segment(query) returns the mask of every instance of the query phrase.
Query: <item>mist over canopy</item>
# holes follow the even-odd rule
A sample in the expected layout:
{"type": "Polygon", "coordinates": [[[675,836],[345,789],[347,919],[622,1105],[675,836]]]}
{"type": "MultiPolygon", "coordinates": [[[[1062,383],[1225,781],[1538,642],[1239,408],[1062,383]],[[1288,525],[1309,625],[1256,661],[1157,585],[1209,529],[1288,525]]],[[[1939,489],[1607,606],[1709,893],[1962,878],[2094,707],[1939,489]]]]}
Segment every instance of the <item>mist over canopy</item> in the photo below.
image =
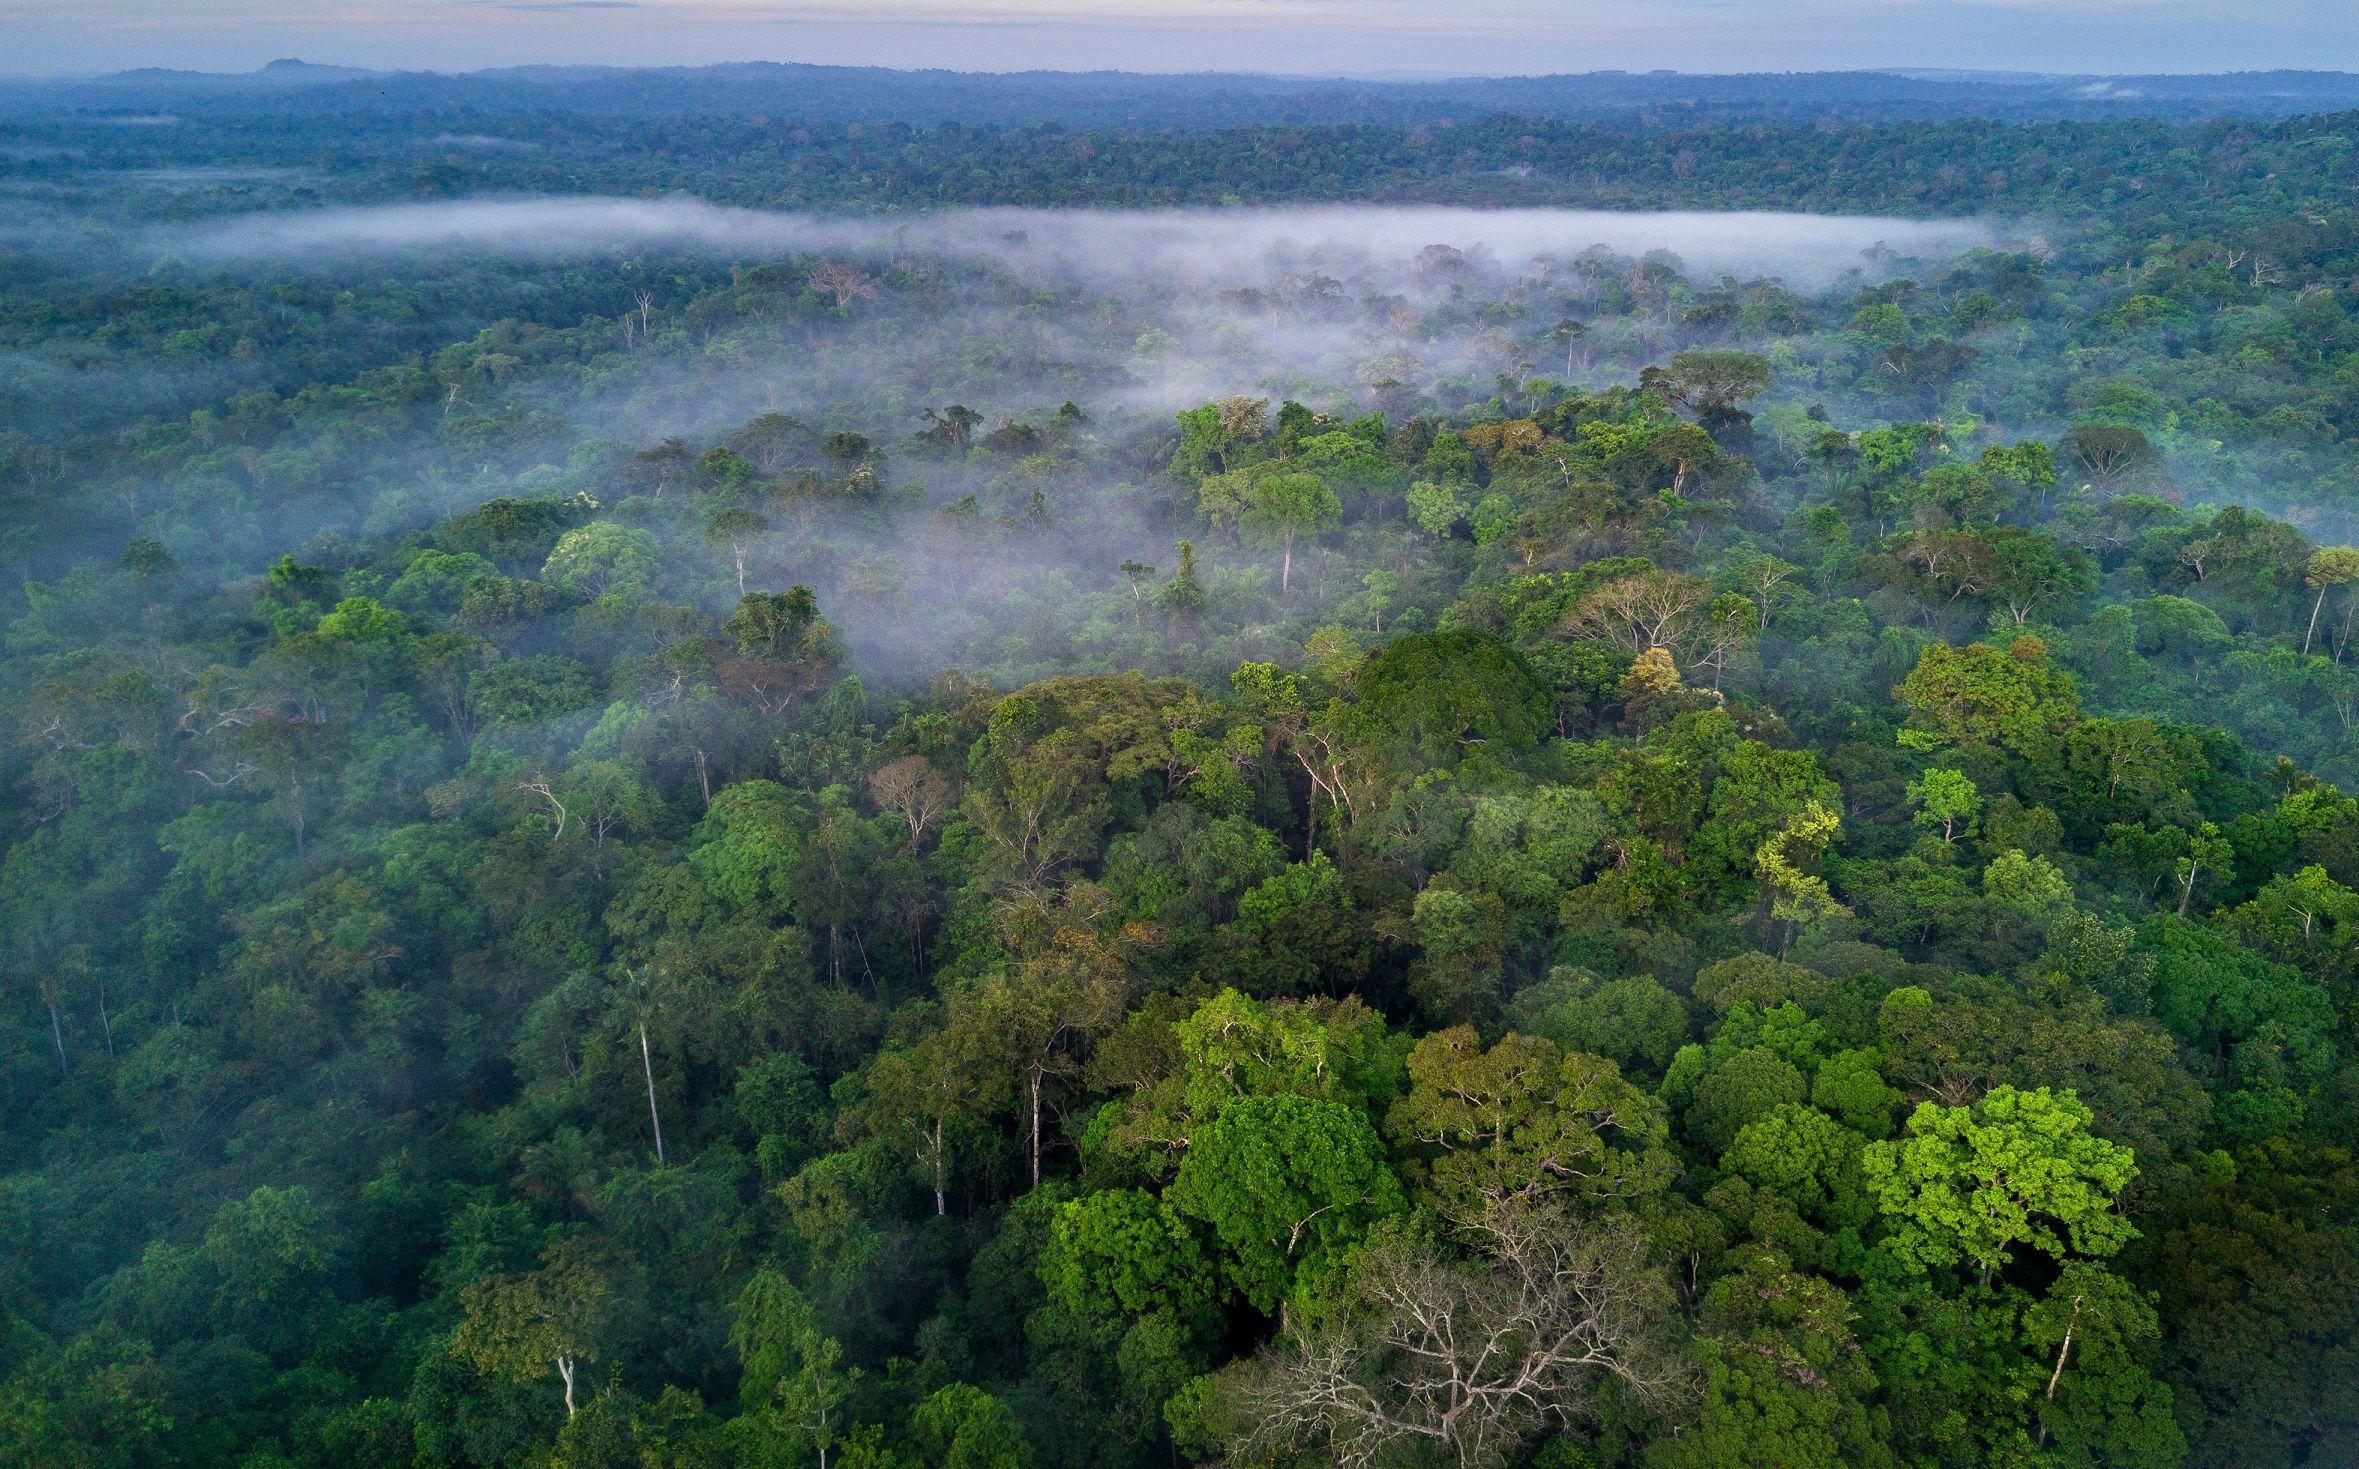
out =
{"type": "Polygon", "coordinates": [[[1992,222],[1744,211],[1639,212],[1350,205],[1280,208],[1138,210],[952,209],[904,217],[770,212],[721,206],[690,198],[539,197],[275,211],[167,230],[158,243],[208,259],[299,259],[348,252],[467,250],[526,257],[668,249],[737,254],[856,249],[921,250],[1068,277],[1176,286],[1196,277],[1231,279],[1292,258],[1305,266],[1360,258],[1405,263],[1428,244],[1485,250],[1510,267],[1599,246],[1629,255],[1668,249],[1696,271],[1778,276],[1818,285],[1866,263],[1867,251],[1936,258],[1999,241],[2006,233],[1992,222]]]}

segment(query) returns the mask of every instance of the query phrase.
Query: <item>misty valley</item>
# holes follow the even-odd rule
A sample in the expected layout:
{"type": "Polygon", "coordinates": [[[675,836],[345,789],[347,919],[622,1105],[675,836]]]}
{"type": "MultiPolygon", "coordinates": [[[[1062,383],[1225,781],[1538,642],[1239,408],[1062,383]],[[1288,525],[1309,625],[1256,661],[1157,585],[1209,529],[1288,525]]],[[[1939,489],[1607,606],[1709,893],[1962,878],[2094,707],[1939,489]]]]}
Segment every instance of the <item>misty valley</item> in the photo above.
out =
{"type": "Polygon", "coordinates": [[[254,1469],[1260,1469],[2289,1469],[2359,1462],[2359,316],[2359,154],[2341,93],[2082,90],[1691,78],[1661,113],[1519,82],[1325,87],[809,71],[801,89],[669,72],[189,81],[180,73],[0,87],[0,1198],[0,1465],[254,1469]]]}

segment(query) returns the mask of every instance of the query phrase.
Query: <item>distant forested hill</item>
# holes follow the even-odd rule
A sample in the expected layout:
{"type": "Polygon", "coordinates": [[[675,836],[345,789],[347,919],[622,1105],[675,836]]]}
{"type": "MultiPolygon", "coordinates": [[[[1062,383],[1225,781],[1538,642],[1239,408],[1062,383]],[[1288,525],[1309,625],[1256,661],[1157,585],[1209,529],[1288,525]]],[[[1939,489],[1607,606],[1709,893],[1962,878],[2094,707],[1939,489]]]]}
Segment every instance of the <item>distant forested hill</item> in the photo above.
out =
{"type": "Polygon", "coordinates": [[[1607,72],[1506,78],[1388,81],[1279,75],[1029,72],[1009,75],[764,63],[664,68],[526,67],[458,74],[365,72],[283,61],[245,75],[140,70],[101,78],[0,83],[0,113],[185,109],[211,116],[549,112],[761,116],[807,121],[1061,123],[1071,126],[1196,128],[1297,123],[1431,124],[1500,114],[1666,128],[1733,122],[1876,121],[1985,117],[2024,120],[2142,117],[2281,116],[2359,106],[2359,77],[2333,71],[2102,77],[2029,74],[1860,72],[1721,75],[1607,72]]]}

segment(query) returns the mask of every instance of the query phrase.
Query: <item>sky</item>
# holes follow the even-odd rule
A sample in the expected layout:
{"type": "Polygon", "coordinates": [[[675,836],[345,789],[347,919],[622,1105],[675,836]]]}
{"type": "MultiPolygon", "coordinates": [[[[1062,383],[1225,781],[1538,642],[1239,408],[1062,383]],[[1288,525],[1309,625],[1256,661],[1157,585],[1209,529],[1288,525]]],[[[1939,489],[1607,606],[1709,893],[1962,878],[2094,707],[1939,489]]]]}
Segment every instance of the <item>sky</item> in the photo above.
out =
{"type": "Polygon", "coordinates": [[[2351,0],[1095,0],[343,0],[0,0],[0,72],[97,73],[147,65],[243,71],[280,57],[389,69],[463,70],[533,63],[640,65],[760,60],[985,70],[1244,71],[1312,75],[1497,75],[1613,69],[1706,72],[1932,67],[2083,73],[2202,72],[2280,68],[2359,69],[2359,4],[2351,0]]]}

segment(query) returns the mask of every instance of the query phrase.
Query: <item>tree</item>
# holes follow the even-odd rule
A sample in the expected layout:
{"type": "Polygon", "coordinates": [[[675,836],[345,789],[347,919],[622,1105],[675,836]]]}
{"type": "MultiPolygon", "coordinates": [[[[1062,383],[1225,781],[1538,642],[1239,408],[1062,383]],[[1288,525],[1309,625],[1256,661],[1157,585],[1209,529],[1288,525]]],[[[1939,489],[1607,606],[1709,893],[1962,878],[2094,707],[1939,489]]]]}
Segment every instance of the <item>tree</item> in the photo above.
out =
{"type": "Polygon", "coordinates": [[[1030,1469],[1033,1455],[1019,1422],[1005,1404],[983,1390],[964,1383],[953,1383],[934,1392],[911,1411],[911,1432],[929,1469],[1030,1469]]]}
{"type": "Polygon", "coordinates": [[[1636,655],[1657,648],[1676,651],[1684,647],[1700,614],[1714,602],[1711,585],[1697,578],[1659,571],[1648,571],[1607,581],[1584,596],[1565,620],[1565,630],[1576,635],[1601,638],[1636,655]]]}
{"type": "Polygon", "coordinates": [[[1041,924],[1040,951],[1028,957],[1018,975],[991,980],[964,995],[954,1009],[958,1020],[979,1032],[973,1048],[1008,1069],[1010,1094],[1021,1117],[1031,1186],[1040,1185],[1048,1112],[1062,1112],[1062,1095],[1081,1071],[1083,1052],[1091,1038],[1112,1029],[1122,1017],[1126,980],[1119,960],[1101,946],[1086,925],[1052,920],[1041,924]]]}
{"type": "Polygon", "coordinates": [[[117,566],[140,582],[149,583],[163,579],[178,569],[177,562],[165,545],[153,537],[142,535],[131,540],[117,558],[117,566]]]}
{"type": "Polygon", "coordinates": [[[660,547],[651,533],[601,520],[564,533],[551,551],[543,569],[543,578],[552,585],[593,600],[611,595],[631,597],[643,594],[651,584],[660,561],[660,547]]]}
{"type": "Polygon", "coordinates": [[[1456,486],[1418,480],[1408,489],[1406,501],[1411,520],[1428,536],[1436,540],[1446,540],[1467,517],[1470,507],[1464,493],[1456,486]]]}
{"type": "Polygon", "coordinates": [[[1269,399],[1235,396],[1178,413],[1180,440],[1172,458],[1172,471],[1193,482],[1241,468],[1270,437],[1269,399]]]}
{"type": "Polygon", "coordinates": [[[529,1274],[477,1280],[461,1293],[464,1316],[452,1339],[452,1350],[480,1373],[525,1382],[553,1369],[561,1381],[567,1418],[575,1416],[578,1367],[597,1359],[603,1328],[614,1306],[614,1290],[594,1242],[577,1235],[550,1248],[540,1269],[529,1274]]]}
{"type": "Polygon", "coordinates": [[[785,1276],[772,1268],[759,1271],[739,1294],[729,1340],[741,1363],[739,1400],[749,1416],[759,1422],[766,1435],[775,1434],[794,1451],[809,1450],[821,1469],[848,1431],[844,1404],[858,1380],[858,1371],[841,1366],[842,1347],[821,1330],[815,1311],[785,1276]]]}
{"type": "Polygon", "coordinates": [[[1929,645],[1894,694],[1910,713],[1912,727],[1902,737],[1931,738],[1961,745],[1993,744],[2019,753],[2078,718],[2079,698],[2070,676],[2050,663],[2045,642],[2025,633],[2003,647],[1977,641],[1962,648],[1944,644],[1929,645]]]}
{"type": "Polygon", "coordinates": [[[1401,1086],[1400,1056],[1381,1017],[1357,999],[1261,1002],[1226,988],[1170,1026],[1181,1066],[1178,1079],[1188,1120],[1211,1118],[1236,1099],[1288,1095],[1347,1103],[1353,1113],[1388,1102],[1401,1086]]]}
{"type": "Polygon", "coordinates": [[[1342,1102],[1283,1094],[1236,1098],[1195,1131],[1166,1197],[1181,1214],[1203,1223],[1222,1244],[1222,1268],[1237,1291],[1259,1311],[1275,1312],[1301,1279],[1317,1279],[1343,1263],[1371,1223],[1401,1210],[1400,1186],[1383,1158],[1383,1147],[1364,1113],[1342,1102]]]}
{"type": "Polygon", "coordinates": [[[1040,1276],[1052,1299],[1075,1314],[1093,1318],[1143,1317],[1160,1313],[1196,1332],[1215,1323],[1224,1294],[1213,1265],[1187,1222],[1164,1200],[1136,1189],[1100,1190],[1058,1205],[1039,1264],[1040,1276]]]}
{"type": "Polygon", "coordinates": [[[643,1082],[649,1110],[651,1140],[657,1168],[663,1168],[666,1162],[660,1110],[652,1062],[652,1051],[648,1028],[649,1019],[662,1006],[663,988],[653,972],[637,972],[625,969],[621,987],[623,1002],[630,1012],[637,1034],[643,1082]]]}
{"type": "Polygon", "coordinates": [[[1667,1399],[1681,1372],[1662,1340],[1671,1298],[1640,1234],[1626,1223],[1586,1225],[1543,1211],[1510,1211],[1487,1220],[1470,1261],[1454,1258],[1434,1241],[1405,1228],[1384,1229],[1355,1263],[1326,1308],[1295,1323],[1270,1348],[1202,1384],[1187,1410],[1199,1434],[1226,1448],[1230,1463],[1292,1462],[1303,1456],[1348,1467],[1424,1461],[1426,1455],[1475,1469],[1508,1463],[1548,1427],[1587,1417],[1609,1380],[1643,1406],[1667,1399]]]}
{"type": "Polygon", "coordinates": [[[707,519],[706,536],[711,543],[727,548],[733,561],[738,591],[741,597],[746,593],[746,549],[752,538],[769,529],[769,521],[758,513],[739,507],[730,506],[717,510],[707,519]]]}
{"type": "Polygon", "coordinates": [[[1992,483],[2010,494],[2030,524],[2042,519],[2047,507],[2047,498],[2057,484],[2058,472],[2053,450],[2044,442],[2030,440],[2010,445],[1995,444],[1985,449],[1976,461],[1976,468],[1992,483]]]}
{"type": "Polygon", "coordinates": [[[906,755],[881,765],[869,778],[870,793],[878,806],[896,815],[907,825],[911,847],[917,847],[926,833],[954,804],[951,783],[922,755],[906,755]]]}
{"type": "Polygon", "coordinates": [[[796,455],[807,452],[813,443],[814,433],[810,427],[796,418],[783,412],[767,411],[756,416],[726,439],[727,447],[743,457],[764,474],[772,474],[786,467],[796,455]]]}
{"type": "Polygon", "coordinates": [[[1964,773],[1949,767],[1930,767],[1906,788],[1907,797],[1917,808],[1913,819],[1920,826],[1939,829],[1944,845],[1952,844],[1958,835],[1972,835],[1982,803],[1978,789],[1964,773]]]}
{"type": "Polygon", "coordinates": [[[936,1215],[946,1215],[950,1170],[960,1126],[981,1113],[986,1079],[981,1058],[970,1054],[971,1034],[960,1028],[946,1027],[922,1038],[914,1045],[879,1055],[868,1071],[867,1087],[871,1100],[869,1124],[875,1131],[908,1144],[933,1197],[936,1215]]]}
{"type": "Polygon", "coordinates": [[[1644,1460],[1651,1469],[1879,1469],[1896,1463],[1890,1425],[1870,1406],[1879,1385],[1855,1337],[1853,1304],[1841,1289],[1794,1267],[1774,1249],[1754,1245],[1732,1253],[1733,1268],[1712,1283],[1701,1305],[1705,1334],[1698,1345],[1704,1379],[1702,1406],[1696,1422],[1652,1444],[1644,1460]]]}
{"type": "Polygon", "coordinates": [[[1825,878],[1805,868],[1842,837],[1841,820],[1821,802],[1812,798],[1775,833],[1762,842],[1754,854],[1755,869],[1768,902],[1769,920],[1784,924],[1783,946],[1789,948],[1801,927],[1849,911],[1834,897],[1825,878]]]}
{"type": "Polygon", "coordinates": [[[2076,547],[2061,545],[2050,536],[2013,526],[2002,526],[1980,537],[1979,593],[1995,606],[2006,611],[2015,625],[2021,628],[2046,607],[2052,620],[2059,620],[2054,608],[2084,594],[2094,581],[2088,557],[2076,547]]]}
{"type": "Polygon", "coordinates": [[[1827,1229],[1859,1229],[1875,1216],[1860,1162],[1865,1141],[1858,1133],[1814,1106],[1786,1102],[1742,1125],[1731,1139],[1720,1161],[1724,1171],[1782,1195],[1802,1216],[1827,1229]]]}
{"type": "Polygon", "coordinates": [[[2149,1298],[2109,1271],[2085,1260],[2065,1263],[2046,1295],[2023,1312],[2021,1331],[2025,1348],[2051,1364],[2034,1409],[2039,1444],[2053,1443],[2076,1460],[2153,1469],[2174,1469],[2185,1461],[2188,1446],[2173,1412],[2173,1393],[2147,1370],[2160,1336],[2156,1311],[2149,1298]]]}
{"type": "Polygon", "coordinates": [[[939,412],[931,408],[924,409],[921,416],[928,426],[920,436],[946,450],[963,452],[971,441],[974,429],[984,421],[981,414],[962,404],[952,404],[939,412]]]}
{"type": "MultiPolygon", "coordinates": [[[[1709,1067],[1695,1081],[1681,1120],[1685,1130],[1710,1156],[1727,1153],[1743,1130],[1802,1102],[1808,1094],[1808,1081],[1795,1062],[1762,1045],[1746,1045],[1710,1059],[1709,1067]]],[[[1687,1057],[1709,1058],[1712,1054],[1703,1048],[1689,1048],[1666,1076],[1666,1091],[1677,1091],[1687,1057]]]]}
{"type": "Polygon", "coordinates": [[[1207,594],[1198,570],[1196,551],[1193,542],[1184,540],[1178,543],[1176,549],[1178,564],[1175,574],[1158,589],[1157,602],[1160,607],[1182,619],[1192,619],[1204,605],[1207,594]]]}
{"type": "Polygon", "coordinates": [[[1128,557],[1118,569],[1123,573],[1130,588],[1133,598],[1134,627],[1143,625],[1143,612],[1147,580],[1155,574],[1157,567],[1128,557]]]}
{"type": "Polygon", "coordinates": [[[1289,592],[1292,552],[1298,536],[1315,537],[1338,524],[1342,508],[1334,490],[1319,476],[1299,471],[1257,475],[1243,493],[1239,526],[1249,537],[1280,547],[1282,555],[1281,596],[1289,592]]]}
{"type": "Polygon", "coordinates": [[[839,666],[842,646],[834,627],[822,616],[810,587],[797,585],[784,593],[746,593],[723,627],[735,646],[735,657],[725,660],[720,669],[725,679],[744,692],[766,716],[782,714],[796,698],[825,682],[839,666]]]}
{"type": "Polygon", "coordinates": [[[1998,910],[2035,925],[2041,933],[2072,909],[2073,889],[2056,865],[2044,857],[2029,855],[2014,847],[1997,853],[1985,867],[1982,884],[1985,900],[1998,910]]]}
{"type": "Polygon", "coordinates": [[[1547,729],[1553,705],[1548,685],[1521,654],[1495,637],[1468,628],[1398,637],[1367,660],[1355,679],[1361,705],[1384,741],[1421,766],[1456,758],[1486,746],[1507,758],[1534,745],[1547,729]]]}
{"type": "Polygon", "coordinates": [[[2131,1151],[2087,1132],[2091,1114],[2072,1093],[1998,1086],[1969,1107],[1922,1103],[1910,1117],[1903,1139],[1869,1144],[1862,1162],[1880,1207],[1896,1228],[1889,1248],[1910,1268],[1921,1271],[1969,1262],[1985,1284],[2026,1246],[2058,1259],[2111,1256],[2138,1232],[2117,1211],[2117,1200],[2138,1172],[2131,1151]]]}
{"type": "Polygon", "coordinates": [[[2317,592],[2305,631],[2302,654],[2307,657],[2314,637],[2318,618],[2328,591],[2335,586],[2359,582],[2359,549],[2348,547],[2324,547],[2312,553],[2305,568],[2304,582],[2317,592]]]}
{"type": "Polygon", "coordinates": [[[2099,488],[2110,490],[2159,465],[2159,457],[2144,433],[2133,426],[2109,424],[2087,424],[2070,429],[2058,443],[2058,454],[2067,466],[2099,488]]]}
{"type": "Polygon", "coordinates": [[[1564,374],[1568,380],[1574,375],[1574,354],[1577,346],[1589,333],[1589,328],[1583,323],[1573,318],[1567,317],[1559,320],[1546,334],[1548,340],[1562,344],[1566,351],[1564,374]]]}
{"type": "Polygon", "coordinates": [[[1692,410],[1706,429],[1719,429],[1737,418],[1741,405],[1766,390],[1774,374],[1769,360],[1748,352],[1699,350],[1677,353],[1657,378],[1675,402],[1692,410]]]}
{"type": "Polygon", "coordinates": [[[1764,632],[1771,627],[1774,603],[1781,592],[1790,594],[1794,580],[1801,572],[1801,567],[1773,555],[1750,555],[1737,562],[1725,573],[1735,581],[1742,593],[1754,602],[1757,612],[1756,626],[1764,632]]]}
{"type": "Polygon", "coordinates": [[[1508,1010],[1508,1019],[1514,1029],[1551,1038],[1562,1050],[1586,1052],[1612,1059],[1627,1071],[1659,1074],[1688,1035],[1689,1013],[1682,998],[1651,977],[1641,975],[1598,983],[1560,974],[1520,992],[1508,1010]]]}
{"type": "Polygon", "coordinates": [[[1561,1054],[1550,1041],[1512,1033],[1484,1052],[1471,1027],[1461,1026],[1427,1036],[1410,1052],[1407,1064],[1412,1087],[1387,1113],[1386,1130],[1447,1217],[1460,1219],[1552,1198],[1594,1203],[1644,1198],[1668,1184],[1674,1168],[1663,1148],[1665,1125],[1653,1102],[1603,1057],[1561,1054]]]}
{"type": "Polygon", "coordinates": [[[2221,873],[2226,872],[2234,858],[2234,849],[2212,822],[2204,821],[2188,834],[2185,853],[2177,859],[2174,868],[2180,891],[2176,912],[2181,917],[2186,916],[2199,876],[2206,871],[2221,873]]]}
{"type": "Polygon", "coordinates": [[[811,269],[806,278],[811,289],[832,298],[838,311],[848,311],[854,301],[876,296],[877,285],[867,272],[851,262],[823,261],[811,269]]]}

